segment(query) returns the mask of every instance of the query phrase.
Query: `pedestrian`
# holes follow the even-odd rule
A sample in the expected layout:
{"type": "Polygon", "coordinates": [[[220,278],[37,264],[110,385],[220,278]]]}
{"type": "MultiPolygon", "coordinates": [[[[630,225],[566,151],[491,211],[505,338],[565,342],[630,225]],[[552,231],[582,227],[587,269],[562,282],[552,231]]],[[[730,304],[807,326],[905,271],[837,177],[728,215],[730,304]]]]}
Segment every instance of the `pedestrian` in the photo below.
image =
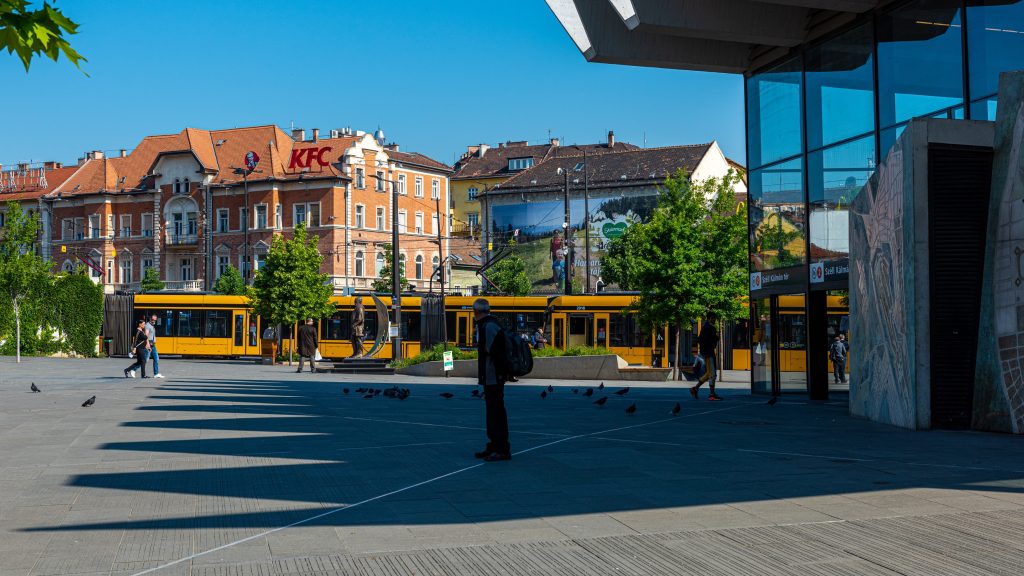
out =
{"type": "Polygon", "coordinates": [[[363,355],[363,349],[365,318],[365,313],[361,296],[355,298],[354,308],[351,314],[351,338],[353,351],[352,358],[361,358],[363,355]]]}
{"type": "Polygon", "coordinates": [[[150,318],[150,322],[146,323],[145,330],[149,341],[150,347],[149,351],[153,362],[153,368],[154,378],[163,379],[164,377],[159,369],[159,357],[156,343],[157,335],[156,326],[158,322],[158,318],[157,314],[153,313],[150,318]]]}
{"type": "Polygon", "coordinates": [[[491,314],[488,301],[481,298],[473,303],[474,317],[477,323],[478,343],[478,383],[484,387],[486,418],[486,430],[488,442],[484,450],[474,453],[475,457],[489,462],[511,460],[507,414],[504,402],[504,385],[507,379],[506,375],[502,373],[503,357],[505,353],[500,322],[491,314]]]}
{"type": "Polygon", "coordinates": [[[846,383],[845,369],[846,357],[848,351],[848,347],[846,343],[844,334],[838,334],[834,339],[829,351],[829,358],[833,365],[834,384],[846,383]]]}
{"type": "Polygon", "coordinates": [[[136,378],[135,369],[137,368],[141,369],[141,377],[146,379],[146,367],[148,360],[148,354],[150,346],[149,339],[145,330],[146,322],[144,317],[138,320],[136,329],[131,342],[131,352],[135,358],[135,362],[123,371],[125,378],[136,378]]]}
{"type": "Polygon", "coordinates": [[[544,348],[548,341],[544,334],[544,328],[541,324],[537,329],[534,335],[534,348],[540,350],[544,348]]]}
{"type": "Polygon", "coordinates": [[[708,399],[714,401],[722,400],[716,393],[715,388],[716,364],[716,351],[719,337],[715,324],[717,315],[713,312],[709,312],[698,336],[698,351],[704,362],[704,373],[698,380],[697,384],[689,389],[694,399],[698,398],[698,390],[705,382],[709,382],[710,393],[708,399]]]}
{"type": "Polygon", "coordinates": [[[307,318],[304,325],[301,326],[298,331],[298,345],[300,358],[297,373],[301,373],[303,366],[303,360],[308,358],[310,366],[310,373],[316,373],[316,357],[318,345],[317,336],[317,331],[312,318],[307,318]]]}

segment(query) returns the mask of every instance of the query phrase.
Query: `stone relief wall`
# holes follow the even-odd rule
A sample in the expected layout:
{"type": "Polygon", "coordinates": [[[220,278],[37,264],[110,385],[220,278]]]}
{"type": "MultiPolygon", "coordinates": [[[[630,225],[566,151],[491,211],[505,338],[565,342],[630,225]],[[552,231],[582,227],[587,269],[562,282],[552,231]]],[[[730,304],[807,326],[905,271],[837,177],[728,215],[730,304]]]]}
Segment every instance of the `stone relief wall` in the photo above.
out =
{"type": "Polygon", "coordinates": [[[850,227],[850,279],[851,357],[860,359],[852,367],[850,391],[850,413],[879,422],[910,428],[916,427],[916,407],[914,395],[914,340],[913,269],[911,264],[913,240],[910,222],[912,187],[910,153],[903,153],[910,141],[905,137],[898,140],[852,204],[850,227]]]}
{"type": "Polygon", "coordinates": [[[978,363],[975,380],[973,428],[985,430],[1024,433],[1024,71],[1001,74],[996,130],[990,214],[988,236],[979,339],[978,363]]]}

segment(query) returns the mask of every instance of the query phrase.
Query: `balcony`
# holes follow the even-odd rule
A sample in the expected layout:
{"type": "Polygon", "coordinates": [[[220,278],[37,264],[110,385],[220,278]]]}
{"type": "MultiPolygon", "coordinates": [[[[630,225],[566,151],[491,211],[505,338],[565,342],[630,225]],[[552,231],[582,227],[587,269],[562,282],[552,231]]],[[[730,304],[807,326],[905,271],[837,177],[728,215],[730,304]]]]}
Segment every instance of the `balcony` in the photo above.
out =
{"type": "Polygon", "coordinates": [[[451,227],[450,234],[452,237],[467,238],[476,238],[480,231],[479,226],[476,226],[464,224],[453,224],[451,227]]]}
{"type": "Polygon", "coordinates": [[[203,287],[204,283],[202,279],[195,280],[173,281],[165,281],[164,291],[189,292],[198,292],[203,291],[203,287]]]}
{"type": "Polygon", "coordinates": [[[189,234],[185,233],[177,233],[173,231],[168,231],[165,235],[165,246],[193,246],[198,244],[198,233],[193,233],[189,234]]]}

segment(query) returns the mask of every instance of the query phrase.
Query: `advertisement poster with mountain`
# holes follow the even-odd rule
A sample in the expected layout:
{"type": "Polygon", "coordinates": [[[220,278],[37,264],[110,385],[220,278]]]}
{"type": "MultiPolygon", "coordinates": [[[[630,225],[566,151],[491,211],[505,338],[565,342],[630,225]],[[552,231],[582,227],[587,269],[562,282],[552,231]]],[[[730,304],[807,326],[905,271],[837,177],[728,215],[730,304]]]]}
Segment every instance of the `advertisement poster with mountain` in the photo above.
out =
{"type": "MultiPolygon", "coordinates": [[[[535,293],[555,293],[564,290],[564,278],[570,273],[577,290],[585,287],[587,263],[584,202],[583,198],[574,198],[570,203],[569,235],[574,245],[570,261],[565,238],[565,206],[563,198],[550,195],[542,200],[516,204],[494,205],[490,210],[495,240],[502,243],[512,239],[514,231],[519,230],[517,251],[524,261],[535,293]]],[[[622,236],[628,227],[634,223],[648,220],[657,204],[657,196],[653,191],[647,194],[625,196],[620,194],[606,195],[594,194],[589,198],[590,219],[589,228],[591,289],[601,273],[601,260],[606,253],[608,241],[622,236]]]]}

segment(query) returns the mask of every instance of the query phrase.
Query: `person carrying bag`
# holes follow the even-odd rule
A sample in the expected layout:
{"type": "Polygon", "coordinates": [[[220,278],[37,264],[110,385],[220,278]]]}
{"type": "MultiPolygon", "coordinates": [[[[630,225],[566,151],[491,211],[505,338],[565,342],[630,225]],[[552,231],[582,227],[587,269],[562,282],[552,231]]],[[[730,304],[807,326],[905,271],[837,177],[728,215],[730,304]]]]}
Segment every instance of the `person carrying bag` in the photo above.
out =
{"type": "Polygon", "coordinates": [[[137,328],[132,340],[132,353],[135,357],[136,362],[124,370],[124,374],[125,378],[132,378],[136,377],[135,370],[137,367],[141,369],[141,378],[149,378],[146,374],[146,367],[149,357],[150,342],[145,327],[145,320],[144,318],[137,321],[137,328]]]}

